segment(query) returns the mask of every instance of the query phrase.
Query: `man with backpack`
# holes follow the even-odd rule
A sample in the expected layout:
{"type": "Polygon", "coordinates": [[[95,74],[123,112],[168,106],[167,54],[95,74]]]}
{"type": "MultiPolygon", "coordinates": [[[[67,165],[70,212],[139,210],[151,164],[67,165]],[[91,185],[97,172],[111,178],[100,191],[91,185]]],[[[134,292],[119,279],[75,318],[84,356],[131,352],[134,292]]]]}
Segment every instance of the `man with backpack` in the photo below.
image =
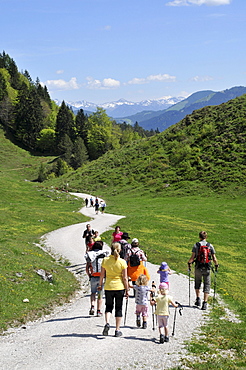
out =
{"type": "Polygon", "coordinates": [[[211,280],[210,276],[211,266],[211,262],[213,261],[215,265],[215,270],[217,271],[219,265],[217,259],[215,255],[215,250],[212,244],[211,244],[206,241],[207,237],[207,233],[205,231],[201,231],[199,234],[200,241],[194,244],[192,251],[192,254],[188,262],[188,270],[191,271],[191,264],[195,261],[195,285],[196,297],[195,306],[199,307],[201,306],[200,291],[201,284],[203,279],[203,285],[204,299],[201,310],[207,310],[207,303],[210,290],[211,280]]]}
{"type": "MultiPolygon", "coordinates": [[[[151,278],[147,269],[143,264],[143,261],[147,261],[147,259],[142,249],[139,248],[139,242],[137,238],[133,238],[129,249],[128,249],[126,253],[125,258],[128,264],[128,266],[127,270],[128,276],[131,280],[133,285],[135,285],[135,283],[138,277],[142,274],[146,275],[148,280],[151,278]]],[[[135,294],[135,289],[134,292],[135,294]]]]}
{"type": "Polygon", "coordinates": [[[89,311],[89,315],[94,315],[95,311],[96,292],[97,294],[97,316],[102,316],[101,310],[102,302],[102,290],[98,291],[99,282],[100,278],[101,270],[101,265],[104,257],[109,256],[109,251],[102,250],[103,246],[103,241],[97,241],[92,245],[92,250],[87,252],[85,256],[86,262],[86,272],[89,277],[91,288],[91,307],[89,311]]]}

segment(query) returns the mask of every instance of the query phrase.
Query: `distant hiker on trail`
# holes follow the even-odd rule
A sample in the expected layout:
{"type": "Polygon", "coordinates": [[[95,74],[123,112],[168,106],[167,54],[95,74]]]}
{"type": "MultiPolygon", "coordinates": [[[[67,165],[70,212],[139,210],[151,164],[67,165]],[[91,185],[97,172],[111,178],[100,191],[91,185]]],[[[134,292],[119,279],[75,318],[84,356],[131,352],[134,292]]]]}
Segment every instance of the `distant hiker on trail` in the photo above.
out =
{"type": "Polygon", "coordinates": [[[129,287],[134,289],[135,290],[135,294],[136,312],[135,310],[136,318],[136,323],[137,327],[141,327],[141,317],[140,319],[141,313],[143,319],[142,328],[145,329],[147,328],[148,308],[148,292],[154,292],[154,290],[149,287],[148,286],[148,280],[146,276],[147,275],[141,274],[137,279],[135,285],[129,285],[129,287]]]}
{"type": "Polygon", "coordinates": [[[168,289],[169,287],[169,274],[171,274],[171,270],[166,262],[162,262],[157,272],[158,273],[160,274],[160,283],[163,283],[164,282],[168,284],[168,289]]]}
{"type": "Polygon", "coordinates": [[[127,232],[123,232],[122,237],[121,235],[121,240],[119,242],[121,246],[121,248],[120,257],[126,260],[127,260],[127,256],[126,256],[128,249],[132,248],[131,247],[131,244],[127,242],[130,238],[127,232]]]}
{"type": "Polygon", "coordinates": [[[103,214],[105,210],[106,206],[106,204],[102,199],[100,202],[101,209],[101,213],[103,214]]]}
{"type": "Polygon", "coordinates": [[[219,265],[217,259],[215,255],[215,250],[212,244],[211,244],[206,241],[207,237],[207,233],[205,231],[201,231],[199,234],[200,241],[194,244],[192,251],[192,254],[188,262],[188,270],[191,271],[191,265],[195,260],[195,285],[196,297],[195,306],[201,306],[200,291],[202,281],[203,279],[203,285],[204,299],[201,310],[207,310],[207,303],[210,290],[211,280],[210,276],[211,266],[212,259],[215,265],[215,270],[217,271],[219,265]]]}
{"type": "Polygon", "coordinates": [[[91,295],[90,299],[91,303],[91,307],[88,315],[94,315],[95,309],[96,294],[98,291],[97,300],[97,316],[102,316],[101,310],[103,299],[102,300],[103,294],[103,286],[99,292],[98,289],[99,284],[101,269],[101,265],[104,257],[109,255],[109,251],[102,251],[103,245],[103,241],[98,241],[94,243],[91,251],[88,251],[85,256],[86,262],[86,272],[89,277],[91,288],[91,295]]]}
{"type": "Polygon", "coordinates": [[[101,238],[98,231],[95,231],[94,234],[93,238],[94,242],[99,241],[101,241],[101,238]]]}
{"type": "Polygon", "coordinates": [[[91,236],[92,238],[94,234],[94,230],[90,228],[92,227],[90,226],[92,225],[88,224],[87,223],[86,228],[83,233],[82,238],[86,239],[85,240],[85,244],[87,248],[87,244],[88,244],[91,236]]]}
{"type": "Polygon", "coordinates": [[[87,209],[88,206],[88,202],[89,202],[88,198],[85,198],[85,203],[87,209]]]}
{"type": "Polygon", "coordinates": [[[95,213],[98,214],[99,210],[99,203],[98,198],[96,198],[95,203],[95,213]]]}
{"type": "Polygon", "coordinates": [[[169,342],[169,332],[168,328],[169,314],[169,304],[171,304],[175,307],[179,307],[177,306],[179,305],[173,302],[173,297],[169,296],[168,285],[165,283],[161,283],[159,286],[159,294],[157,297],[153,297],[150,302],[152,306],[156,304],[156,309],[155,313],[157,316],[159,329],[160,337],[160,343],[169,342]]]}
{"type": "Polygon", "coordinates": [[[120,243],[112,243],[111,248],[111,254],[109,257],[105,257],[102,264],[100,279],[98,290],[102,290],[103,281],[106,276],[105,286],[104,284],[106,302],[105,319],[106,323],[103,330],[103,335],[107,336],[110,328],[109,322],[115,303],[115,316],[116,324],[115,337],[119,337],[123,334],[120,330],[120,326],[122,317],[122,310],[124,294],[128,300],[128,288],[127,268],[126,261],[120,258],[120,243]]]}
{"type": "MultiPolygon", "coordinates": [[[[131,248],[127,250],[126,256],[125,258],[128,264],[128,266],[127,270],[128,276],[131,280],[133,285],[134,285],[138,277],[142,274],[146,275],[148,280],[150,280],[150,275],[147,268],[143,265],[143,261],[146,261],[147,259],[143,251],[139,248],[139,244],[138,239],[134,238],[133,240],[132,238],[131,248]]],[[[135,290],[134,293],[135,295],[135,290]]]]}
{"type": "Polygon", "coordinates": [[[122,236],[123,232],[120,231],[120,226],[116,226],[115,229],[115,230],[112,234],[112,243],[117,242],[119,242],[122,236]]]}
{"type": "Polygon", "coordinates": [[[92,196],[90,199],[90,207],[93,207],[94,206],[94,202],[92,196]]]}

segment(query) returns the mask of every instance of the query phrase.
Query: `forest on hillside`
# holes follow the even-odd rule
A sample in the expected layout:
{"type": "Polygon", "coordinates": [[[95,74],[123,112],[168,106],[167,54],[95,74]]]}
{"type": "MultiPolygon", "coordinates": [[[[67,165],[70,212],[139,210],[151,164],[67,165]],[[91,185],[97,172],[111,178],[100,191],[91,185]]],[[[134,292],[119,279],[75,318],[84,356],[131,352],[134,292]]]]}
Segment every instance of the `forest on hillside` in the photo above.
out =
{"type": "Polygon", "coordinates": [[[7,137],[23,148],[35,154],[47,155],[56,157],[52,165],[47,168],[42,167],[40,171],[39,180],[44,180],[51,175],[59,176],[67,172],[69,168],[76,169],[88,161],[95,160],[111,149],[118,149],[124,144],[157,134],[154,130],[145,130],[136,122],[134,126],[124,123],[118,124],[108,116],[103,108],[98,108],[96,112],[87,116],[81,108],[76,115],[63,101],[59,108],[51,99],[47,87],[42,84],[38,78],[34,82],[28,71],[20,72],[14,60],[3,51],[0,55],[0,124],[5,130],[7,137]]]}

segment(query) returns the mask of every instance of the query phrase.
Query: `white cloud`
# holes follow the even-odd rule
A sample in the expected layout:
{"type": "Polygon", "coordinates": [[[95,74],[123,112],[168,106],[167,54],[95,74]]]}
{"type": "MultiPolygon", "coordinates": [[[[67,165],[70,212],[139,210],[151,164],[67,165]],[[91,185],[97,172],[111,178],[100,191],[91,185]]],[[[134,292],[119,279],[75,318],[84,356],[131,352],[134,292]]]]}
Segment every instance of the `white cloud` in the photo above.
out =
{"type": "Polygon", "coordinates": [[[174,0],[169,2],[165,5],[172,6],[183,6],[196,5],[200,6],[201,5],[213,6],[228,5],[230,4],[232,0],[174,0]]]}
{"type": "Polygon", "coordinates": [[[48,80],[45,82],[44,83],[50,91],[54,91],[55,90],[59,91],[72,90],[79,89],[80,86],[78,85],[76,77],[72,77],[69,82],[61,79],[55,80],[48,80]]]}
{"type": "Polygon", "coordinates": [[[64,72],[64,70],[58,70],[57,69],[56,74],[63,74],[64,72]]]}
{"type": "Polygon", "coordinates": [[[210,81],[214,80],[213,77],[209,76],[195,76],[191,78],[191,81],[198,82],[203,82],[210,81]]]}
{"type": "Polygon", "coordinates": [[[102,30],[105,31],[110,31],[111,30],[111,26],[109,25],[107,25],[103,27],[102,30]]]}
{"type": "Polygon", "coordinates": [[[168,74],[160,74],[156,75],[151,75],[145,78],[134,78],[126,83],[130,85],[139,84],[145,84],[154,81],[161,81],[159,82],[168,81],[175,81],[176,79],[176,77],[175,76],[171,76],[168,74]]]}
{"type": "Polygon", "coordinates": [[[106,78],[101,81],[96,79],[94,79],[91,77],[87,77],[87,88],[92,89],[112,89],[120,87],[120,81],[110,78],[106,78]]]}

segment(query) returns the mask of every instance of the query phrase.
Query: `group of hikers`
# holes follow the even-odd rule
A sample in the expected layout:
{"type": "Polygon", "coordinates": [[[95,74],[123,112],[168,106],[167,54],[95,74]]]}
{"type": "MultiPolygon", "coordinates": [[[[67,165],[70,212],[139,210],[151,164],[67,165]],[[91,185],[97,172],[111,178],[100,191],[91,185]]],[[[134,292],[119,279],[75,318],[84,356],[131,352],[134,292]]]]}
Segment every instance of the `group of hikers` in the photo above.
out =
{"type": "MultiPolygon", "coordinates": [[[[157,319],[160,337],[160,343],[169,342],[169,336],[168,324],[169,314],[169,305],[176,307],[180,306],[169,294],[169,276],[172,272],[170,268],[166,262],[162,262],[157,272],[160,278],[158,289],[154,283],[149,288],[150,275],[146,266],[147,256],[140,246],[137,238],[133,238],[130,244],[128,232],[122,232],[120,226],[116,226],[112,236],[111,251],[103,250],[103,240],[97,240],[91,245],[88,239],[96,235],[94,231],[88,223],[83,234],[86,245],[86,271],[90,279],[91,293],[91,304],[89,312],[90,315],[102,316],[103,291],[105,296],[105,325],[102,334],[107,337],[110,329],[109,321],[115,306],[115,337],[123,336],[120,328],[123,315],[122,309],[124,295],[128,301],[129,295],[129,288],[133,289],[133,295],[135,298],[136,307],[135,311],[136,317],[136,326],[145,329],[147,328],[149,294],[152,308],[152,313],[156,315],[157,319]]],[[[207,303],[211,284],[210,280],[211,262],[214,261],[216,272],[218,268],[218,262],[215,255],[214,247],[206,241],[208,234],[204,231],[199,232],[199,242],[195,243],[192,250],[192,254],[188,262],[188,271],[190,274],[192,262],[195,262],[195,287],[196,297],[195,306],[203,310],[207,310],[207,303]],[[201,304],[200,291],[202,280],[204,296],[203,302],[201,304]]]]}
{"type": "Polygon", "coordinates": [[[90,197],[90,199],[86,198],[85,197],[85,201],[86,207],[94,207],[95,209],[95,213],[98,214],[100,208],[101,213],[103,214],[105,210],[106,206],[106,204],[104,200],[99,201],[98,197],[96,197],[94,201],[93,197],[90,197]]]}

